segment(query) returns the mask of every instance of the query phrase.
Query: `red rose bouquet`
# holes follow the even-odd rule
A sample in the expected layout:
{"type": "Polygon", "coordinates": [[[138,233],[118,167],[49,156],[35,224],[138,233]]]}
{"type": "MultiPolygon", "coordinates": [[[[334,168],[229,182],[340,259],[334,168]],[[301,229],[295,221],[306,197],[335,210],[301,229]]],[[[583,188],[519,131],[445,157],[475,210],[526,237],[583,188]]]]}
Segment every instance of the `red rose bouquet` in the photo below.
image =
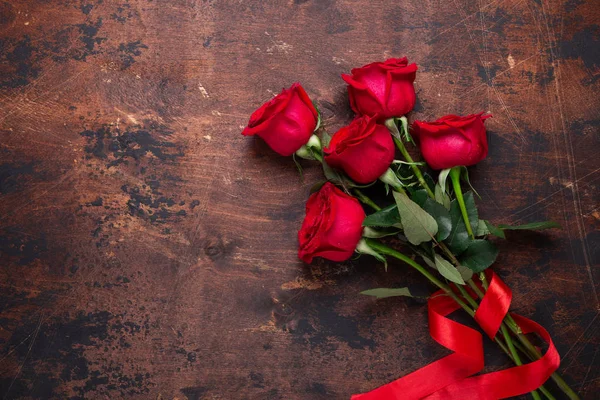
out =
{"type": "MultiPolygon", "coordinates": [[[[321,162],[326,180],[310,196],[306,205],[306,215],[299,232],[299,258],[309,264],[317,256],[337,262],[349,259],[355,253],[373,256],[387,267],[388,256],[400,260],[423,275],[438,290],[428,298],[429,331],[433,339],[450,350],[451,354],[395,381],[353,398],[361,400],[390,399],[501,399],[528,393],[535,399],[555,399],[544,384],[549,378],[571,399],[579,398],[557,373],[560,358],[547,331],[531,319],[509,312],[512,292],[491,269],[498,251],[490,237],[504,238],[506,230],[555,228],[557,224],[549,221],[517,226],[494,225],[480,217],[475,201],[476,193],[470,186],[467,167],[482,161],[488,154],[485,120],[492,115],[481,113],[464,116],[448,115],[431,122],[415,121],[410,129],[406,115],[415,105],[414,81],[418,66],[403,58],[370,64],[342,76],[347,83],[351,107],[358,115],[349,125],[340,129],[331,137],[320,124],[319,114],[300,85],[294,84],[255,112],[243,134],[260,136],[279,154],[296,156],[321,162]],[[484,366],[481,332],[449,319],[448,315],[457,310],[466,312],[517,366],[487,374],[478,374],[484,366]],[[385,205],[381,206],[364,194],[362,188],[381,183],[385,205]],[[415,143],[409,131],[414,135],[425,162],[414,162],[405,145],[415,143]],[[545,342],[543,349],[534,345],[532,335],[545,342]],[[395,160],[397,149],[401,157],[395,160]]],[[[412,295],[406,287],[394,288],[373,288],[362,293],[377,298],[412,295]]]]}

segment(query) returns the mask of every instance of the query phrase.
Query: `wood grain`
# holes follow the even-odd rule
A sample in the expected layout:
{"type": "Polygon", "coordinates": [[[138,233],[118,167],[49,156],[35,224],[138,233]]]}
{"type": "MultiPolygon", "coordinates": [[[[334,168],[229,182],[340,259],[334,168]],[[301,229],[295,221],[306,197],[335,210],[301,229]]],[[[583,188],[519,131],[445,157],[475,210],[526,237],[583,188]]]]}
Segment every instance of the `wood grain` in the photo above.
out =
{"type": "MultiPolygon", "coordinates": [[[[0,2],[0,392],[3,399],[320,399],[348,399],[350,394],[373,389],[445,354],[428,336],[424,304],[420,301],[391,299],[376,302],[357,293],[377,286],[410,286],[425,294],[429,290],[424,281],[401,265],[392,263],[388,273],[367,257],[338,265],[322,262],[304,266],[296,257],[296,234],[310,186],[319,178],[318,166],[305,163],[305,180],[301,183],[291,160],[275,156],[263,143],[239,135],[251,112],[283,87],[299,80],[322,110],[327,128],[333,132],[352,118],[340,74],[371,61],[406,55],[420,66],[416,84],[419,103],[410,118],[428,119],[451,113],[489,112],[490,157],[472,170],[472,180],[482,196],[480,214],[493,222],[516,223],[553,218],[564,228],[544,233],[514,233],[502,244],[496,270],[514,290],[514,309],[542,323],[551,333],[562,356],[562,373],[584,398],[593,399],[600,392],[599,309],[600,212],[598,208],[599,148],[600,8],[595,0],[414,0],[392,1],[344,0],[248,1],[184,0],[13,0],[0,2]]],[[[510,365],[491,343],[486,351],[490,371],[510,365]]]]}

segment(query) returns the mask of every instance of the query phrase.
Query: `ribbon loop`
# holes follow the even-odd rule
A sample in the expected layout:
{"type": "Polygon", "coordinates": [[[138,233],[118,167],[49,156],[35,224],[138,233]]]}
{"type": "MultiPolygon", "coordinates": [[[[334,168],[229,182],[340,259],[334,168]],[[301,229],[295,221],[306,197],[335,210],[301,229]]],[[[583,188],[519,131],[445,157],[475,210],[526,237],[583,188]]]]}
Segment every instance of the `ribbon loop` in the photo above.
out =
{"type": "MultiPolygon", "coordinates": [[[[484,359],[482,335],[475,330],[447,318],[449,314],[459,309],[459,305],[441,291],[437,291],[428,301],[428,312],[431,338],[454,353],[432,363],[412,373],[367,393],[352,396],[351,400],[416,400],[420,399],[435,400],[496,400],[520,395],[533,391],[543,384],[559,366],[560,357],[547,331],[540,325],[531,320],[516,314],[511,314],[524,333],[536,333],[548,343],[548,350],[539,360],[523,365],[495,372],[474,376],[484,368],[484,359]]],[[[490,285],[475,315],[475,320],[490,338],[494,339],[510,306],[512,295],[510,288],[491,270],[487,275],[490,285]]]]}

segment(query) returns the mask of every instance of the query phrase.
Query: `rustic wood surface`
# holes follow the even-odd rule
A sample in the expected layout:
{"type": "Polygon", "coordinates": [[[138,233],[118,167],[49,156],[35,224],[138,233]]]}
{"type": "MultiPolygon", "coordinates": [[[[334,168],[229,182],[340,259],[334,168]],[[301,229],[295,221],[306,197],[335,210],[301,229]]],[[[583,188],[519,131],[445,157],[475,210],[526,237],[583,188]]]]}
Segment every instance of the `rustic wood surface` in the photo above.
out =
{"type": "MultiPolygon", "coordinates": [[[[297,260],[296,238],[309,188],[319,177],[319,167],[306,163],[303,183],[290,159],[277,156],[261,142],[239,135],[251,112],[283,87],[299,80],[322,110],[327,128],[333,132],[352,118],[340,74],[368,62],[406,55],[420,65],[416,84],[418,103],[410,118],[428,119],[448,113],[489,112],[490,157],[473,170],[472,179],[482,197],[480,214],[498,224],[553,219],[564,225],[561,231],[510,234],[495,268],[514,291],[513,309],[540,322],[550,331],[562,356],[562,374],[584,398],[593,399],[600,393],[599,240],[600,6],[597,0],[298,0],[294,1],[228,0],[2,0],[0,6],[0,396],[4,399],[347,399],[353,393],[370,390],[443,356],[446,352],[429,338],[424,303],[417,300],[390,299],[376,302],[357,293],[372,287],[409,285],[426,294],[429,289],[424,281],[401,265],[392,263],[389,272],[368,258],[336,265],[319,261],[308,267],[297,260]]],[[[490,371],[510,365],[491,343],[486,350],[490,371]]]]}

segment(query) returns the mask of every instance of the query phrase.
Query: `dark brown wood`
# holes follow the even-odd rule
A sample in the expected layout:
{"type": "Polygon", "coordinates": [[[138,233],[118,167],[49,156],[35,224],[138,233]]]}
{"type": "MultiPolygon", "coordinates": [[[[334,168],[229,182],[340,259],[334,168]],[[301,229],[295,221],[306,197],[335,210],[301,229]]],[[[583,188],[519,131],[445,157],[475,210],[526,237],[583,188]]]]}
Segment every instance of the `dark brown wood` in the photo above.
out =
{"type": "MultiPolygon", "coordinates": [[[[320,107],[331,132],[352,119],[340,74],[371,61],[406,55],[420,65],[417,79],[418,103],[410,118],[429,119],[448,113],[489,112],[490,156],[472,171],[472,179],[482,197],[480,215],[498,224],[550,219],[560,222],[564,229],[538,233],[514,233],[502,244],[496,270],[514,290],[514,309],[542,323],[551,333],[562,356],[562,374],[585,399],[597,398],[600,388],[598,272],[600,212],[598,208],[599,148],[600,8],[596,0],[237,1],[187,0],[3,0],[0,4],[0,395],[3,399],[82,398],[183,399],[348,399],[350,394],[370,390],[443,356],[444,351],[428,337],[425,307],[421,301],[396,299],[377,301],[357,295],[362,289],[406,284],[427,293],[426,283],[403,265],[392,263],[387,274],[373,259],[307,266],[296,260],[296,238],[309,188],[320,176],[318,167],[305,162],[305,179],[302,184],[291,160],[277,156],[262,143],[239,135],[253,110],[283,88],[299,80],[320,107]]],[[[491,343],[486,350],[491,370],[510,365],[491,343]]]]}

